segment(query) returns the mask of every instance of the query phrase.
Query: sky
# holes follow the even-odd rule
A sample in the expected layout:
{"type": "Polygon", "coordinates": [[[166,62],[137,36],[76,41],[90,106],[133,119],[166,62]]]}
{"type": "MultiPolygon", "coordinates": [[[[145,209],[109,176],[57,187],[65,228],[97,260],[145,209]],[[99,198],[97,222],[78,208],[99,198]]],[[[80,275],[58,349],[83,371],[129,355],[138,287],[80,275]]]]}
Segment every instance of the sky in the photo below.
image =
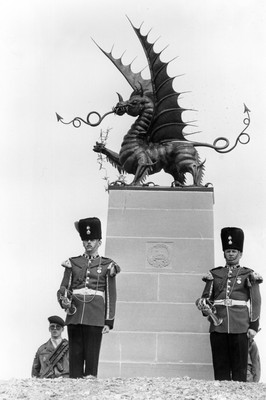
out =
{"type": "MultiPolygon", "coordinates": [[[[139,71],[147,65],[139,42],[126,16],[138,27],[143,23],[142,29],[145,34],[152,28],[149,38],[152,42],[158,38],[156,49],[160,50],[168,46],[161,55],[164,62],[173,59],[168,68],[169,76],[178,76],[173,84],[177,91],[184,92],[181,101],[183,106],[197,111],[184,113],[184,119],[197,121],[193,140],[211,144],[217,137],[226,136],[232,144],[244,127],[244,102],[250,110],[249,144],[241,145],[228,154],[219,154],[210,148],[198,147],[201,160],[206,159],[203,184],[210,182],[214,188],[214,215],[215,265],[223,265],[219,231],[225,226],[239,226],[246,232],[242,264],[264,275],[266,227],[265,145],[265,98],[262,92],[266,86],[266,4],[264,0],[163,0],[128,1],[124,0],[3,0],[0,5],[0,102],[1,129],[0,142],[0,178],[2,193],[0,200],[2,323],[0,338],[3,347],[1,353],[0,379],[21,378],[29,377],[33,358],[38,347],[49,338],[47,317],[56,314],[65,317],[56,300],[56,293],[62,277],[61,261],[83,252],[73,222],[91,215],[101,217],[104,234],[106,230],[108,201],[107,183],[117,179],[118,173],[110,164],[104,163],[102,169],[92,148],[102,132],[109,130],[107,147],[118,152],[122,139],[133,122],[132,117],[108,115],[99,127],[94,128],[83,125],[78,129],[57,122],[56,111],[67,122],[78,116],[85,118],[90,111],[106,114],[117,102],[117,92],[127,99],[132,90],[121,74],[99,50],[92,39],[108,52],[114,44],[114,56],[119,57],[126,50],[122,60],[127,64],[137,57],[133,64],[133,70],[139,71]]],[[[262,330],[257,336],[262,362],[262,381],[266,382],[266,348],[263,336],[266,323],[265,305],[263,301],[261,323],[262,330]]],[[[161,172],[149,178],[155,183],[164,186],[170,186],[172,178],[161,172]]],[[[265,283],[261,287],[262,301],[266,298],[265,283]]],[[[128,184],[134,176],[128,176],[128,184]]],[[[199,282],[199,294],[202,288],[199,282]]]]}

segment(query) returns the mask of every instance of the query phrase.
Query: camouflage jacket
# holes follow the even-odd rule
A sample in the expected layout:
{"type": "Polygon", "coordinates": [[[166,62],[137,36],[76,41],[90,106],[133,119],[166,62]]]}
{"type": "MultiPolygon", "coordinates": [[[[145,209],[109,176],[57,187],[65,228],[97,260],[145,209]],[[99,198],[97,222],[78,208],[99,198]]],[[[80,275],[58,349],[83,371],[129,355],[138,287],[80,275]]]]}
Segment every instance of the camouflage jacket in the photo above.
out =
{"type": "MultiPolygon", "coordinates": [[[[43,375],[47,369],[50,366],[49,357],[54,353],[55,349],[50,338],[48,341],[39,347],[35,355],[32,367],[31,375],[32,377],[43,378],[43,375]]],[[[69,372],[69,352],[67,351],[59,361],[53,369],[52,373],[47,377],[52,378],[57,378],[63,376],[68,378],[69,372]]],[[[62,339],[65,341],[67,339],[62,339]]]]}

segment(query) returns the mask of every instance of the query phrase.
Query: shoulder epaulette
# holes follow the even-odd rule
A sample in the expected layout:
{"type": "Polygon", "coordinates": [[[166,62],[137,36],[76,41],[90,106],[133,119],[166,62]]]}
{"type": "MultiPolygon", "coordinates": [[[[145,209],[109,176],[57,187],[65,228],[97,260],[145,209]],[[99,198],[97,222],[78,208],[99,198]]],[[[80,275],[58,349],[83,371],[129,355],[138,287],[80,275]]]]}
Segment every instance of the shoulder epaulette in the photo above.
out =
{"type": "Polygon", "coordinates": [[[259,274],[253,271],[250,275],[251,284],[252,283],[257,283],[259,284],[263,282],[263,277],[259,274]]]}
{"type": "Polygon", "coordinates": [[[61,266],[68,268],[72,268],[72,265],[70,260],[68,258],[66,261],[62,262],[61,266]]]}
{"type": "Polygon", "coordinates": [[[212,281],[214,279],[212,274],[213,273],[209,272],[202,277],[202,281],[206,282],[208,281],[212,281]]]}
{"type": "Polygon", "coordinates": [[[108,270],[110,270],[110,276],[112,277],[119,273],[121,270],[120,268],[114,261],[110,260],[111,262],[108,267],[108,270]]]}

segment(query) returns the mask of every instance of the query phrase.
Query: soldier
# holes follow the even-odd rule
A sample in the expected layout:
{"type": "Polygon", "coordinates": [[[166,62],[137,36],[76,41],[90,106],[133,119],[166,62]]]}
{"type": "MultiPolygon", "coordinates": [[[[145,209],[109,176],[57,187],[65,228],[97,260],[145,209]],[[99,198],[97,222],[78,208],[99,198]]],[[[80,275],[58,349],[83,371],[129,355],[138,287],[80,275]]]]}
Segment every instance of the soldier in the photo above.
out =
{"type": "Polygon", "coordinates": [[[226,262],[225,266],[212,269],[203,279],[206,284],[201,298],[197,300],[196,304],[205,316],[208,316],[210,323],[210,341],[211,345],[214,374],[216,380],[225,380],[246,381],[249,340],[253,339],[259,328],[259,322],[261,303],[259,285],[262,281],[261,277],[251,269],[239,265],[243,250],[244,236],[242,229],[233,227],[227,227],[222,229],[221,234],[222,245],[226,262]]]}
{"type": "Polygon", "coordinates": [[[247,372],[247,382],[258,382],[260,381],[261,371],[261,367],[259,351],[256,343],[254,339],[251,339],[249,343],[248,363],[247,372]]]}
{"type": "Polygon", "coordinates": [[[58,300],[61,306],[67,313],[66,320],[69,342],[70,378],[80,378],[91,375],[97,378],[99,356],[102,338],[102,334],[108,333],[113,328],[115,315],[116,297],[116,274],[120,272],[120,267],[112,260],[105,257],[99,256],[98,251],[102,239],[101,230],[101,223],[98,218],[94,217],[79,220],[75,225],[83,244],[85,250],[84,254],[77,257],[72,257],[61,264],[65,269],[63,279],[58,294],[58,300]]]}
{"type": "Polygon", "coordinates": [[[44,378],[49,378],[68,377],[69,373],[68,346],[68,341],[62,338],[62,333],[64,329],[64,323],[63,319],[57,316],[52,316],[48,318],[49,324],[49,330],[51,334],[51,338],[47,342],[40,346],[36,353],[33,363],[31,377],[44,378]]]}

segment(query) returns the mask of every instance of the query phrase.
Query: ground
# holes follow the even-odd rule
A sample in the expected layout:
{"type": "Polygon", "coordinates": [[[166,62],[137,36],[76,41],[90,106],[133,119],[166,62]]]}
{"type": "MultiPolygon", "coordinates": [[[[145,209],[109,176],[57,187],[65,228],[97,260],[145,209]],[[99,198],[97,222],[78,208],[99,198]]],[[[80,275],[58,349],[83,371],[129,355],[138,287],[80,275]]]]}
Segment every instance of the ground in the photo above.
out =
{"type": "Polygon", "coordinates": [[[99,379],[90,377],[85,379],[70,379],[64,378],[54,379],[16,379],[0,381],[0,400],[44,400],[105,400],[109,399],[120,400],[162,400],[166,399],[189,400],[266,400],[266,384],[262,383],[250,383],[219,381],[213,381],[195,380],[188,377],[182,378],[121,378],[99,379]]]}

